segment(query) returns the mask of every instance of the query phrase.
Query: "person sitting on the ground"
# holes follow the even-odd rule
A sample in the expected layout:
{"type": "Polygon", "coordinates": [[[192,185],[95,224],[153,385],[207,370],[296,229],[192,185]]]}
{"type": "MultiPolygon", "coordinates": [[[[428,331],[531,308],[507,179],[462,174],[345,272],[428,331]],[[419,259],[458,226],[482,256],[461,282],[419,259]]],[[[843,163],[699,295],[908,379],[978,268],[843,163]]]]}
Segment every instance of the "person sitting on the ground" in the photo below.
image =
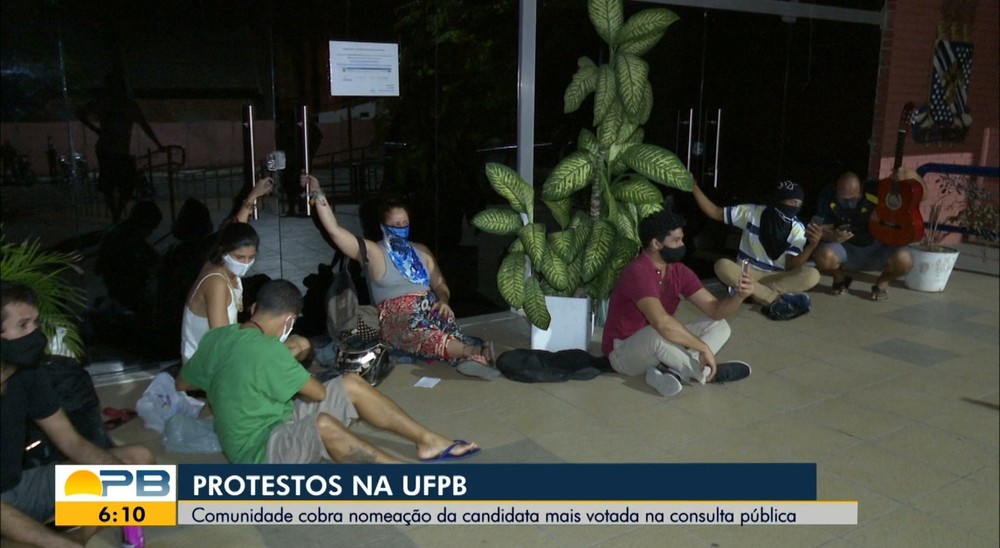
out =
{"type": "MultiPolygon", "coordinates": [[[[225,225],[216,236],[209,255],[188,295],[183,312],[181,327],[181,359],[186,361],[193,355],[201,339],[210,329],[237,323],[239,313],[244,309],[242,280],[255,262],[260,241],[257,232],[247,221],[252,207],[252,200],[269,192],[272,186],[269,179],[259,181],[242,211],[232,222],[225,225]]],[[[298,336],[287,339],[286,344],[296,357],[302,360],[311,349],[308,339],[298,336]]]]}
{"type": "Polygon", "coordinates": [[[61,408],[44,371],[36,366],[44,355],[48,342],[38,325],[37,299],[33,291],[22,284],[4,281],[0,286],[0,310],[2,315],[0,373],[0,506],[0,534],[4,539],[34,546],[52,547],[63,546],[82,546],[97,530],[92,527],[61,534],[42,525],[55,513],[55,463],[24,470],[22,466],[28,420],[34,421],[64,455],[74,463],[87,464],[153,464],[153,454],[140,444],[105,449],[99,448],[79,434],[61,408]]]}
{"type": "MultiPolygon", "coordinates": [[[[791,319],[807,312],[810,306],[810,299],[805,293],[819,282],[820,275],[818,270],[806,264],[819,243],[821,235],[820,227],[811,224],[807,227],[795,218],[803,203],[804,193],[799,185],[790,180],[779,183],[769,205],[741,204],[723,208],[715,205],[695,183],[693,191],[698,206],[709,218],[743,229],[736,261],[748,261],[750,275],[756,281],[753,299],[762,306],[761,312],[770,318],[780,320],[791,319]]],[[[730,259],[719,259],[713,267],[720,282],[734,288],[742,272],[741,266],[730,259]]]]}
{"type": "Polygon", "coordinates": [[[732,329],[725,320],[736,312],[744,300],[754,292],[755,284],[750,275],[743,275],[736,281],[736,294],[720,300],[705,288],[693,271],[681,262],[685,252],[683,237],[684,218],[671,210],[669,202],[665,209],[642,219],[639,224],[639,236],[645,245],[637,256],[623,270],[612,292],[602,342],[602,351],[615,371],[630,376],[645,374],[645,382],[664,396],[676,395],[690,379],[703,384],[709,382],[733,382],[749,376],[752,368],[742,361],[717,362],[715,355],[729,338],[732,329]],[[682,296],[710,319],[684,324],[674,317],[682,296]]]}
{"type": "MultiPolygon", "coordinates": [[[[396,348],[425,358],[449,360],[457,363],[460,372],[489,379],[499,377],[499,372],[490,365],[494,357],[490,344],[465,335],[459,327],[449,302],[450,290],[436,259],[427,246],[409,240],[410,223],[408,210],[402,203],[390,200],[384,203],[380,216],[383,239],[378,242],[362,238],[368,259],[366,276],[370,283],[372,301],[379,308],[380,339],[396,348]]],[[[315,210],[324,228],[340,251],[351,259],[360,260],[359,238],[338,224],[331,204],[324,195],[317,179],[304,173],[301,182],[315,199],[315,210]]]]}
{"type": "Polygon", "coordinates": [[[237,323],[237,313],[243,309],[243,288],[241,280],[254,264],[259,244],[259,237],[251,225],[244,223],[231,223],[220,231],[210,253],[208,261],[204,265],[188,295],[182,318],[181,337],[181,358],[186,362],[194,353],[201,339],[209,329],[237,323]]]}
{"type": "Polygon", "coordinates": [[[391,463],[400,461],[351,433],[348,428],[351,422],[360,418],[375,427],[398,434],[415,443],[417,457],[422,460],[448,460],[471,456],[479,452],[478,444],[443,437],[418,423],[392,401],[377,391],[357,374],[347,373],[323,384],[311,376],[291,355],[281,343],[291,331],[302,307],[302,293],[287,280],[271,280],[261,288],[249,322],[210,330],[178,377],[178,389],[204,388],[213,405],[215,428],[226,456],[234,463],[316,463],[327,459],[338,462],[391,463]]]}
{"type": "Polygon", "coordinates": [[[147,325],[152,316],[155,303],[155,275],[160,256],[147,239],[159,225],[162,219],[162,214],[158,206],[150,201],[139,201],[132,206],[127,219],[109,229],[101,242],[96,267],[97,273],[101,276],[109,296],[137,316],[140,323],[147,325]]]}
{"type": "MultiPolygon", "coordinates": [[[[847,293],[853,280],[846,272],[880,271],[869,297],[874,302],[888,299],[887,288],[890,282],[907,274],[913,266],[912,255],[904,247],[896,248],[877,241],[869,232],[869,220],[878,204],[878,196],[873,192],[864,192],[859,178],[854,172],[846,172],[837,179],[835,187],[824,189],[818,201],[817,216],[822,218],[823,242],[815,253],[815,262],[820,271],[833,276],[832,294],[839,295],[847,293]]],[[[907,174],[902,176],[908,179],[915,178],[907,174]]]]}

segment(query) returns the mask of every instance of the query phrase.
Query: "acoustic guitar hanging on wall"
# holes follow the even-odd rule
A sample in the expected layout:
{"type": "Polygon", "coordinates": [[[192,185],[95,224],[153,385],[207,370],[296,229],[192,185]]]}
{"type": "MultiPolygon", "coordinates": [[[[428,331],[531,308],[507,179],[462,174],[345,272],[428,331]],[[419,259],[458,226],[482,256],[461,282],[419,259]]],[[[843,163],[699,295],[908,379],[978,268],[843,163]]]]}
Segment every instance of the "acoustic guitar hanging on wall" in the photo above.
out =
{"type": "Polygon", "coordinates": [[[900,247],[922,239],[924,234],[924,224],[919,206],[923,196],[923,187],[919,181],[912,179],[900,179],[898,171],[902,163],[903,151],[910,119],[915,106],[911,101],[904,106],[900,121],[893,167],[889,176],[880,180],[878,187],[878,203],[869,221],[869,232],[878,240],[890,246],[900,247]]]}

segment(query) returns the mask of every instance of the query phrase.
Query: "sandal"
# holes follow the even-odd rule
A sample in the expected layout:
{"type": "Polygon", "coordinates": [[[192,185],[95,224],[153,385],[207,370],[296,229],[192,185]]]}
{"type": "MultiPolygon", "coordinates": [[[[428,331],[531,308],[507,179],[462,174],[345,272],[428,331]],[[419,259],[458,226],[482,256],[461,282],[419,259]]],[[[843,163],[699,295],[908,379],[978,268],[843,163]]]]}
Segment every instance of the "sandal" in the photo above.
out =
{"type": "Polygon", "coordinates": [[[876,284],[872,288],[870,298],[873,301],[884,301],[888,299],[888,294],[886,289],[878,287],[876,284]]]}
{"type": "Polygon", "coordinates": [[[831,290],[831,294],[835,296],[840,296],[848,293],[852,282],[853,282],[853,278],[849,276],[845,276],[840,282],[834,282],[831,290]]]}
{"type": "Polygon", "coordinates": [[[104,421],[104,425],[105,429],[110,430],[114,429],[137,416],[137,412],[132,409],[122,409],[110,407],[106,407],[102,409],[102,413],[110,418],[104,421]]]}

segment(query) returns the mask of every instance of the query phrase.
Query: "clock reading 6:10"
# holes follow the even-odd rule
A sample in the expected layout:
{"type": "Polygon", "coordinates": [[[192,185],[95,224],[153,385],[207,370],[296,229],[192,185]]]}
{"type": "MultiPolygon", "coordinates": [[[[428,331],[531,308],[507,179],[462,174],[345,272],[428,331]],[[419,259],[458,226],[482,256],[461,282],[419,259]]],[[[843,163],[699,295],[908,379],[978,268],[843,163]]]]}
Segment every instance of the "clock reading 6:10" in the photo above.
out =
{"type": "MultiPolygon", "coordinates": [[[[141,506],[130,507],[128,506],[121,506],[122,515],[122,523],[139,523],[143,522],[146,516],[146,510],[141,506]]],[[[98,517],[100,522],[105,523],[118,523],[118,511],[113,511],[109,512],[107,505],[100,510],[98,517]]]]}

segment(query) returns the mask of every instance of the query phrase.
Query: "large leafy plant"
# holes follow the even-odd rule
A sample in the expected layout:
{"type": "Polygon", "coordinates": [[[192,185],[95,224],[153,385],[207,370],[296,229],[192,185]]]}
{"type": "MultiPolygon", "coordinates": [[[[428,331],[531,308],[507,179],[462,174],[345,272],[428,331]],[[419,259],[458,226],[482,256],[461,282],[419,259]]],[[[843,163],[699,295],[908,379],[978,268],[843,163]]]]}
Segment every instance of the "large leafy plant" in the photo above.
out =
{"type": "Polygon", "coordinates": [[[69,270],[80,272],[76,264],[80,259],[79,255],[42,250],[38,241],[28,241],[18,244],[9,242],[0,234],[0,275],[4,281],[23,283],[36,293],[40,327],[51,342],[59,329],[65,329],[63,341],[67,351],[75,356],[83,356],[84,346],[77,327],[78,313],[86,304],[83,290],[70,284],[65,277],[69,270]]]}
{"type": "Polygon", "coordinates": [[[672,11],[657,8],[640,11],[624,21],[623,0],[588,0],[588,14],[598,34],[610,49],[607,63],[599,65],[586,56],[578,59],[578,68],[564,94],[564,113],[578,111],[587,97],[593,94],[593,131],[584,128],[579,134],[576,151],[560,160],[541,187],[541,196],[560,229],[549,233],[544,223],[535,221],[535,194],[533,188],[508,166],[490,162],[485,170],[492,187],[511,203],[511,209],[491,208],[476,215],[471,224],[490,234],[517,236],[501,263],[497,276],[498,288],[503,298],[514,308],[522,308],[532,325],[547,330],[551,319],[545,303],[545,295],[589,296],[598,302],[609,295],[621,271],[642,247],[636,228],[640,219],[662,208],[663,197],[659,185],[690,191],[694,185],[692,176],[673,152],[644,142],[643,124],[649,119],[653,105],[653,91],[648,79],[649,65],[640,57],[654,46],[677,17],[672,11]],[[580,209],[580,201],[589,197],[580,209]]]}

